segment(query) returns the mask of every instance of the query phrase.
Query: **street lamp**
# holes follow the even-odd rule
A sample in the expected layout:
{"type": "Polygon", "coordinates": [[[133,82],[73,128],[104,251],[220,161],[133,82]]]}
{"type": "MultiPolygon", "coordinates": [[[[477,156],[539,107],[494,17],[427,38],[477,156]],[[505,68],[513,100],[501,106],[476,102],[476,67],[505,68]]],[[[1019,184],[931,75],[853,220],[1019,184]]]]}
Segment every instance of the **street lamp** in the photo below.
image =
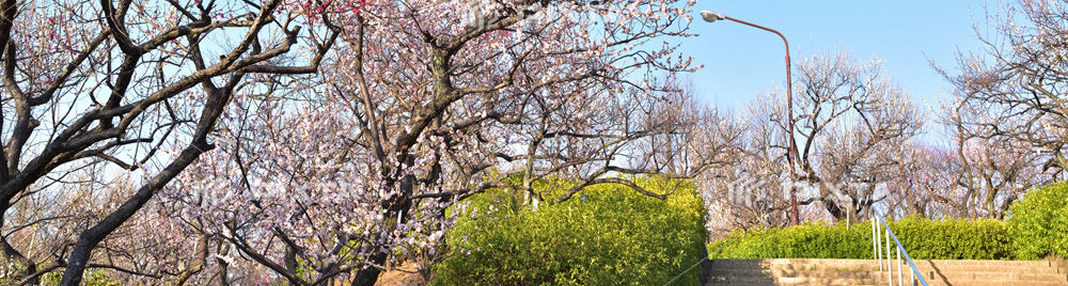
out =
{"type": "MultiPolygon", "coordinates": [[[[788,42],[784,35],[777,31],[766,27],[729,17],[723,14],[707,10],[699,12],[705,21],[711,23],[721,20],[728,20],[743,24],[774,33],[780,37],[784,42],[786,49],[786,66],[787,88],[787,118],[789,149],[787,152],[787,157],[790,168],[790,175],[791,180],[796,180],[795,156],[796,150],[794,135],[794,128],[792,112],[792,88],[791,65],[788,42]]],[[[798,204],[795,189],[792,181],[790,185],[791,191],[791,225],[799,225],[799,217],[798,204]]]]}

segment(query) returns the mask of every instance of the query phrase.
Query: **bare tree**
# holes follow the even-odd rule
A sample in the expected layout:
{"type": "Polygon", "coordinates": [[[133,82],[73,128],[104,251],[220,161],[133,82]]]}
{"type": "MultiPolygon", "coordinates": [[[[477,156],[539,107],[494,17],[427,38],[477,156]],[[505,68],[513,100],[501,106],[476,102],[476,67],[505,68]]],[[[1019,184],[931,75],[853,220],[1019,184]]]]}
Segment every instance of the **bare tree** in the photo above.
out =
{"type": "Polygon", "coordinates": [[[968,106],[951,103],[945,109],[943,123],[952,136],[950,148],[919,150],[918,156],[928,159],[917,164],[928,164],[925,172],[936,176],[924,175],[911,178],[922,186],[916,195],[929,202],[945,206],[938,215],[970,218],[983,217],[1002,218],[1011,204],[1033,186],[1050,182],[1057,177],[1057,172],[1043,167],[1048,162],[1048,156],[1035,152],[1026,142],[1002,138],[988,137],[976,132],[971,122],[990,121],[991,112],[996,113],[1000,111],[972,109],[968,106]]]}
{"type": "Polygon", "coordinates": [[[1068,7],[1063,1],[1022,0],[1012,4],[1007,4],[989,16],[988,21],[996,24],[993,35],[983,35],[977,26],[976,31],[986,48],[983,54],[958,55],[960,75],[952,75],[941,71],[956,88],[953,118],[960,137],[994,141],[1003,146],[1026,146],[1039,153],[1045,169],[1060,172],[1068,166],[1065,152],[1068,147],[1068,101],[1063,97],[1068,89],[1068,7]]]}
{"type": "Polygon", "coordinates": [[[891,202],[887,204],[897,207],[889,208],[891,213],[902,216],[913,215],[930,218],[949,217],[960,217],[961,212],[954,206],[948,204],[950,196],[959,189],[956,183],[960,173],[960,158],[949,148],[939,146],[924,142],[918,142],[914,141],[904,146],[903,154],[899,172],[887,185],[888,192],[895,195],[888,198],[891,202]]]}
{"type": "Polygon", "coordinates": [[[863,217],[875,203],[884,201],[891,195],[885,187],[896,178],[903,166],[906,148],[920,128],[922,119],[904,92],[893,84],[877,60],[867,64],[857,64],[846,53],[829,53],[799,62],[795,86],[800,87],[794,97],[795,103],[798,161],[801,171],[797,183],[791,180],[786,159],[788,144],[783,94],[773,92],[758,99],[744,116],[744,136],[740,146],[741,154],[732,168],[718,171],[720,181],[712,187],[736,193],[719,196],[730,200],[715,204],[731,211],[736,220],[726,228],[781,226],[789,222],[786,213],[790,205],[788,189],[800,188],[800,204],[820,207],[807,209],[802,213],[815,220],[828,214],[836,220],[863,217]]]}
{"type": "Polygon", "coordinates": [[[994,25],[986,35],[976,26],[976,32],[986,49],[980,54],[957,54],[960,74],[952,75],[940,68],[935,67],[955,87],[954,100],[945,105],[941,120],[952,136],[952,150],[945,167],[952,172],[944,175],[953,179],[953,185],[929,194],[932,201],[948,207],[947,215],[965,217],[988,217],[1001,218],[1013,201],[1034,185],[1046,183],[1062,176],[1068,163],[1063,152],[1068,148],[1068,107],[1062,97],[1068,87],[1068,58],[1064,57],[1068,49],[1068,8],[1063,2],[1022,0],[1006,4],[987,14],[987,20],[994,25]]]}
{"type": "MultiPolygon", "coordinates": [[[[0,44],[3,48],[3,154],[0,158],[0,212],[6,214],[32,192],[61,198],[72,172],[102,164],[109,166],[91,179],[108,185],[108,178],[135,174],[135,188],[97,215],[85,218],[70,248],[62,247],[63,253],[51,253],[56,259],[48,265],[66,268],[61,285],[77,285],[100,243],[128,220],[162,188],[203,153],[215,147],[207,141],[221,115],[235,94],[257,89],[257,83],[246,80],[248,75],[263,74],[287,75],[315,72],[327,50],[331,47],[338,32],[323,28],[299,24],[308,20],[300,13],[293,13],[279,1],[227,3],[212,1],[102,1],[95,3],[72,1],[0,1],[0,44]],[[176,151],[172,156],[160,151],[176,151]]],[[[0,238],[5,261],[19,270],[13,278],[33,284],[39,275],[52,269],[37,269],[37,263],[7,242],[7,236],[0,238]]],[[[19,206],[20,212],[30,208],[19,206]]]]}
{"type": "Polygon", "coordinates": [[[805,174],[800,180],[819,186],[819,194],[815,197],[834,219],[856,218],[865,214],[873,204],[885,198],[887,194],[877,192],[878,186],[891,180],[901,167],[902,147],[920,130],[922,119],[904,91],[894,85],[877,60],[865,65],[855,65],[844,53],[810,60],[799,65],[800,82],[800,112],[797,119],[800,136],[799,165],[805,174]],[[833,194],[836,189],[839,194],[833,194]]]}

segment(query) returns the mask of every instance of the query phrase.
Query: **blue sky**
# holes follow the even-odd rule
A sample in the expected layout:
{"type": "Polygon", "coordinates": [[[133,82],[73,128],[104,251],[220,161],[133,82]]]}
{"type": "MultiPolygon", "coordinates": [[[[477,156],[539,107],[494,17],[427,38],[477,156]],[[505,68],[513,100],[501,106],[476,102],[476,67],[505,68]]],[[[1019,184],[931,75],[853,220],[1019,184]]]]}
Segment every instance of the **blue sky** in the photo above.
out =
{"type": "Polygon", "coordinates": [[[699,100],[726,110],[738,111],[757,94],[785,83],[784,51],[782,41],[775,34],[730,21],[708,23],[701,21],[696,12],[704,9],[716,11],[735,18],[776,29],[789,38],[793,61],[828,51],[847,51],[855,60],[866,61],[874,56],[881,59],[888,73],[900,87],[907,91],[921,109],[936,107],[941,100],[948,98],[952,89],[941,76],[930,67],[929,60],[951,71],[955,70],[955,55],[957,51],[979,51],[981,47],[972,25],[986,26],[986,8],[996,9],[996,2],[978,1],[850,1],[838,0],[800,1],[726,1],[704,0],[697,3],[691,31],[700,36],[681,40],[681,53],[694,57],[695,63],[705,67],[692,75],[699,100]]]}

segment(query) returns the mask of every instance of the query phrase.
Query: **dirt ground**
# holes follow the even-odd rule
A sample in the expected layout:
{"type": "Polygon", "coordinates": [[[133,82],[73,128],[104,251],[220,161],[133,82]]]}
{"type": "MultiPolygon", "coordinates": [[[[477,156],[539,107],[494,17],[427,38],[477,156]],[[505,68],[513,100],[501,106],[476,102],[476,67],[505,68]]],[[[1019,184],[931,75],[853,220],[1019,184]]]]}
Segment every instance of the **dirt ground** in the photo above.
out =
{"type": "MultiPolygon", "coordinates": [[[[422,286],[428,284],[421,275],[397,270],[393,270],[381,273],[376,284],[376,285],[399,286],[422,286]]],[[[408,265],[406,264],[400,267],[402,269],[413,269],[408,265]]]]}

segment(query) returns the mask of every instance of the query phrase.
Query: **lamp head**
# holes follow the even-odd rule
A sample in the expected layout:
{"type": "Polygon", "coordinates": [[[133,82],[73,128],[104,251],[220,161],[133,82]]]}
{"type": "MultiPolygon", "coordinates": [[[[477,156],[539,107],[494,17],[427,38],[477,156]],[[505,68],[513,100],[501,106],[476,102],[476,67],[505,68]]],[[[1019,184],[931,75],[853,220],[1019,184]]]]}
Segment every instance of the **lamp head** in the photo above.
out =
{"type": "Polygon", "coordinates": [[[715,12],[707,10],[702,10],[700,13],[703,19],[707,22],[711,23],[719,20],[723,20],[726,19],[726,16],[722,14],[715,12]]]}

